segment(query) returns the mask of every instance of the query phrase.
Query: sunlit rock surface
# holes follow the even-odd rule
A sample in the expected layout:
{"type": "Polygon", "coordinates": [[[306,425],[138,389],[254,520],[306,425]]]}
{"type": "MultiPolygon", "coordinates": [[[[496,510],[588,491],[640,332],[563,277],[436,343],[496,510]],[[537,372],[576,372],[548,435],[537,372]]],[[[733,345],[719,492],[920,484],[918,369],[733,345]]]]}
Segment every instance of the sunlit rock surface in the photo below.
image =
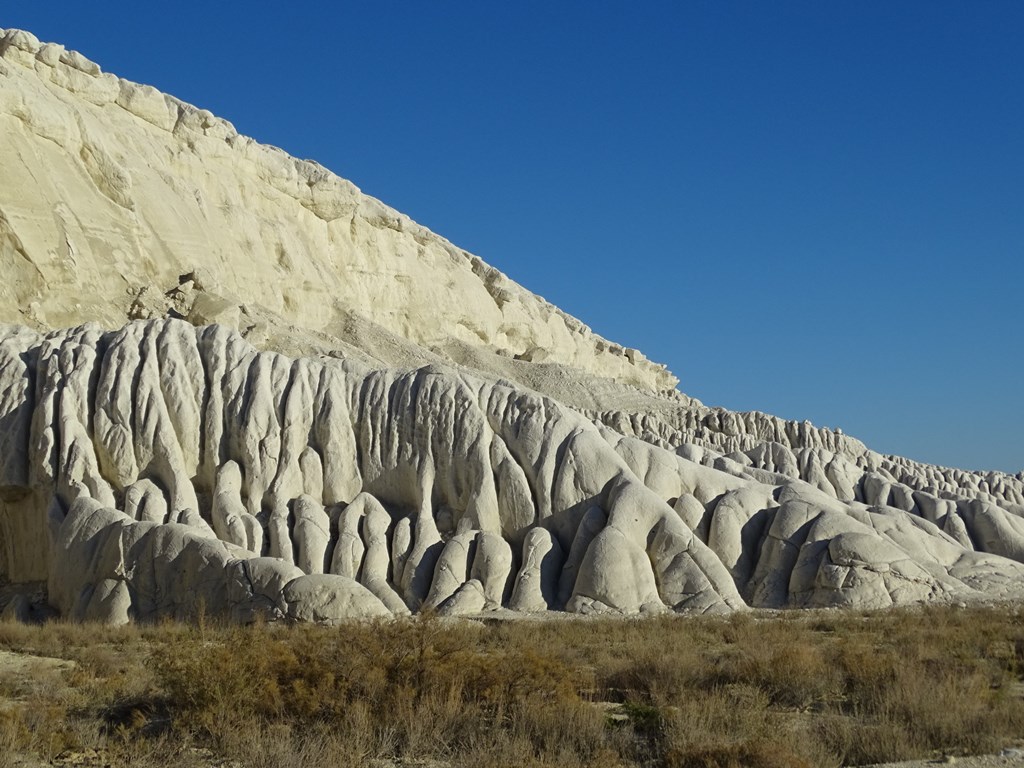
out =
{"type": "Polygon", "coordinates": [[[880,607],[919,602],[1018,598],[1024,593],[1024,483],[1021,476],[947,469],[880,455],[839,432],[759,414],[708,408],[673,389],[677,379],[638,352],[613,344],[488,266],[324,169],[248,139],[208,112],[106,73],[82,56],[19,31],[0,31],[0,271],[0,488],[0,582],[45,583],[48,603],[67,617],[112,622],[207,615],[328,622],[433,610],[443,614],[720,612],[755,607],[880,607]]]}

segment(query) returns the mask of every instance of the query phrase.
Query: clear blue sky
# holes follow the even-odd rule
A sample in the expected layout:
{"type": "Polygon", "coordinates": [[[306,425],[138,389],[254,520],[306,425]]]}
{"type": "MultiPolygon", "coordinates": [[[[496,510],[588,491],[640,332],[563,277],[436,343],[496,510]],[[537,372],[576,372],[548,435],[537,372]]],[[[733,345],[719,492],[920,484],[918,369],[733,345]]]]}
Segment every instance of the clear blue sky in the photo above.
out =
{"type": "Polygon", "coordinates": [[[80,50],[110,72],[155,86],[231,120],[241,132],[321,163],[491,263],[616,341],[639,348],[680,376],[682,390],[712,405],[758,410],[844,429],[878,450],[948,465],[1019,472],[1024,466],[1024,5],[1020,2],[527,2],[201,2],[60,2],[4,2],[0,27],[20,27],[80,50]]]}

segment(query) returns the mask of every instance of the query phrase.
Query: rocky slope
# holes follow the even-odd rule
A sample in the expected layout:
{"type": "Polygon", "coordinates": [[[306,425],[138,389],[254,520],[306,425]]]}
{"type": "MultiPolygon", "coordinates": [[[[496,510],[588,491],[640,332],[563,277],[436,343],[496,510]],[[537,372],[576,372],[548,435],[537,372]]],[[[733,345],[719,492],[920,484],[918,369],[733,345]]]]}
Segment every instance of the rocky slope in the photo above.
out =
{"type": "Polygon", "coordinates": [[[244,137],[210,113],[108,74],[80,55],[18,31],[0,32],[0,269],[0,473],[0,581],[47,583],[49,604],[68,616],[113,621],[213,612],[243,620],[258,615],[328,621],[433,608],[452,614],[499,610],[592,612],[723,611],[754,607],[883,606],[917,601],[1019,597],[1024,591],[1024,477],[933,467],[877,454],[841,433],[758,414],[710,409],[672,389],[677,380],[662,367],[604,339],[493,269],[325,170],[244,137]]]}
{"type": "Polygon", "coordinates": [[[173,312],[204,323],[215,320],[273,336],[291,326],[328,335],[324,347],[355,348],[389,363],[417,361],[427,349],[471,344],[514,359],[558,362],[653,389],[672,389],[677,379],[639,353],[603,340],[575,319],[514,283],[497,270],[374,199],[316,163],[297,159],[238,134],[228,122],[158,91],[103,73],[97,65],[59,45],[42,45],[28,32],[12,31],[3,37],[0,107],[4,139],[0,152],[5,181],[0,198],[0,230],[6,279],[0,289],[0,319],[38,327],[66,327],[88,319],[115,328],[128,318],[173,312]],[[375,337],[410,342],[388,353],[375,337]]]}

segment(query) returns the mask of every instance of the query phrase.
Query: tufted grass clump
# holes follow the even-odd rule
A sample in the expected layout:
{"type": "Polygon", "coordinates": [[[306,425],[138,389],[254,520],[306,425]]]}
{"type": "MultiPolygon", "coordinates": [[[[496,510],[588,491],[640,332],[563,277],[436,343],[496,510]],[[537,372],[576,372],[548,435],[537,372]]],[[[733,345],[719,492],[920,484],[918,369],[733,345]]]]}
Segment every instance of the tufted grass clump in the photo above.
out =
{"type": "Polygon", "coordinates": [[[250,766],[631,766],[791,768],[864,764],[903,759],[992,752],[1017,743],[1024,730],[1024,608],[1009,605],[985,608],[929,608],[872,613],[840,612],[747,613],[707,618],[571,619],[475,622],[422,617],[390,622],[355,622],[341,626],[172,624],[103,627],[53,622],[37,627],[0,623],[0,767],[22,764],[26,756],[58,764],[124,764],[184,768],[234,764],[250,766]]]}

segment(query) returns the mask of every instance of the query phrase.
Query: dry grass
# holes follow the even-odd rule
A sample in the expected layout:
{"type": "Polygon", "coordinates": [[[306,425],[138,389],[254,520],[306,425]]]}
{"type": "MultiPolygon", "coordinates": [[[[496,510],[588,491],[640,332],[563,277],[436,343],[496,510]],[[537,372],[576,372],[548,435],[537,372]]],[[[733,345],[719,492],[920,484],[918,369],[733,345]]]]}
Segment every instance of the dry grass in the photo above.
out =
{"type": "Polygon", "coordinates": [[[74,661],[57,673],[25,667],[17,675],[0,669],[0,768],[20,752],[58,763],[71,753],[94,749],[113,765],[356,766],[375,760],[434,760],[445,766],[642,766],[787,768],[848,765],[932,755],[994,752],[1024,734],[1024,609],[1007,606],[998,608],[939,608],[881,613],[745,614],[722,618],[479,623],[442,621],[429,617],[385,623],[355,623],[337,628],[280,625],[241,627],[162,625],[112,628],[54,622],[40,627],[0,623],[0,649],[74,661]]]}

